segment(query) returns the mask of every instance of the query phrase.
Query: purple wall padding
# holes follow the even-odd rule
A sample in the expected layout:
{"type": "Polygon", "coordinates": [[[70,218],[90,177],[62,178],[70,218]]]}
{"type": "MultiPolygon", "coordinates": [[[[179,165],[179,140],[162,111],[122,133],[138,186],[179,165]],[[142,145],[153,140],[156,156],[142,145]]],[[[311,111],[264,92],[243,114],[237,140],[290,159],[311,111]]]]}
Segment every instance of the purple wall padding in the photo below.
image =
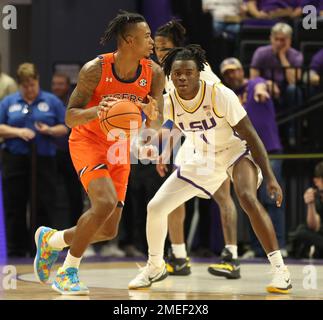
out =
{"type": "Polygon", "coordinates": [[[143,14],[146,19],[151,29],[152,33],[153,34],[154,34],[158,27],[164,24],[169,21],[172,17],[172,13],[171,9],[170,0],[157,0],[159,1],[144,0],[143,3],[143,14]]]}

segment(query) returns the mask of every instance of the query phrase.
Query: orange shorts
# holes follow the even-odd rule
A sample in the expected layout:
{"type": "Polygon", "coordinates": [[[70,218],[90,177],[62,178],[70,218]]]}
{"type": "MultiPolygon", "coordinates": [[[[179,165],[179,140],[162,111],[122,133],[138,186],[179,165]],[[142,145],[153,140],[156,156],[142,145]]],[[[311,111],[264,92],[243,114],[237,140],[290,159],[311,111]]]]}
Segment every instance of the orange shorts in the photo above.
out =
{"type": "Polygon", "coordinates": [[[124,142],[123,147],[127,148],[121,153],[125,156],[119,163],[113,153],[113,152],[118,155],[118,151],[114,152],[117,148],[110,145],[99,140],[82,137],[83,138],[70,139],[69,143],[69,147],[72,160],[81,182],[86,191],[88,191],[88,186],[91,181],[95,179],[104,177],[111,178],[115,187],[118,198],[118,201],[124,201],[126,194],[130,169],[130,164],[129,143],[124,142]]]}

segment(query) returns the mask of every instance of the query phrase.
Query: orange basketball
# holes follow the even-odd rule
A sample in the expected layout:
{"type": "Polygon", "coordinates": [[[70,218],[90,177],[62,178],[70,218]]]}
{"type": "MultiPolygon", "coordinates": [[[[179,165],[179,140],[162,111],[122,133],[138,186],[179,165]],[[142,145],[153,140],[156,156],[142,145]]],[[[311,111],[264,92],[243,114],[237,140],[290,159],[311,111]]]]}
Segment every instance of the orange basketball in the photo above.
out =
{"type": "Polygon", "coordinates": [[[142,119],[141,112],[138,106],[134,103],[128,100],[120,100],[115,102],[114,101],[112,108],[107,112],[101,112],[99,118],[101,130],[108,136],[112,138],[125,137],[123,136],[129,137],[131,132],[137,130],[141,127],[142,123],[142,119]]]}

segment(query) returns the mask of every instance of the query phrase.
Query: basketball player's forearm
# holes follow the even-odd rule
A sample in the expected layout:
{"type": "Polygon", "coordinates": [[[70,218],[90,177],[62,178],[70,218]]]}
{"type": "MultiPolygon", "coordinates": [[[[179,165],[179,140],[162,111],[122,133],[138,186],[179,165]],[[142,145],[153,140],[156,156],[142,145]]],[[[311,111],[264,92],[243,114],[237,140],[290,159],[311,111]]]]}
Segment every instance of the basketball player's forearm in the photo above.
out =
{"type": "Polygon", "coordinates": [[[70,128],[72,128],[76,126],[82,125],[97,118],[98,116],[97,112],[97,108],[95,105],[94,107],[86,109],[76,108],[69,108],[66,113],[65,120],[66,125],[70,128]]]}

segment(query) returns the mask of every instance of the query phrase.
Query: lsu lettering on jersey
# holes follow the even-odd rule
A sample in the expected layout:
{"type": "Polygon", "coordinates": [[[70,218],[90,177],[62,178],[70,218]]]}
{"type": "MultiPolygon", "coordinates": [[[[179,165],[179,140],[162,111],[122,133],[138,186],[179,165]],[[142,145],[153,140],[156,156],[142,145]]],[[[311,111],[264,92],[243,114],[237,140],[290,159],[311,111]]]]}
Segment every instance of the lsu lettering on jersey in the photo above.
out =
{"type": "Polygon", "coordinates": [[[195,98],[191,101],[181,99],[175,89],[165,95],[164,117],[164,121],[171,120],[184,134],[194,145],[197,151],[201,151],[204,154],[210,151],[214,153],[223,150],[236,143],[245,144],[232,129],[238,122],[246,116],[246,112],[240,103],[238,98],[231,90],[220,83],[214,83],[201,80],[200,90],[195,98]],[[188,105],[195,100],[193,105],[188,105]]]}
{"type": "Polygon", "coordinates": [[[208,82],[201,80],[200,89],[196,97],[189,101],[181,99],[175,89],[166,95],[165,99],[164,114],[165,121],[172,121],[184,134],[192,143],[195,148],[195,153],[189,155],[185,158],[177,169],[168,179],[181,179],[197,188],[197,196],[204,198],[209,198],[215,193],[225,180],[229,177],[233,180],[233,175],[232,175],[234,164],[243,157],[248,158],[256,167],[258,174],[257,186],[261,185],[262,177],[260,168],[254,161],[246,145],[246,141],[241,140],[232,128],[236,125],[246,116],[246,112],[240,103],[238,97],[228,88],[221,84],[217,83],[208,82]]]}
{"type": "MultiPolygon", "coordinates": [[[[193,144],[192,143],[189,139],[185,139],[184,143],[183,144],[178,151],[174,153],[176,156],[174,160],[174,163],[176,167],[180,166],[185,159],[186,157],[190,157],[192,153],[195,149],[193,144]]],[[[221,81],[218,77],[212,70],[210,65],[205,63],[204,70],[200,72],[200,79],[206,81],[208,81],[219,84],[221,81]]],[[[166,93],[168,93],[175,89],[174,85],[171,79],[167,78],[166,77],[165,89],[166,93]]]]}

